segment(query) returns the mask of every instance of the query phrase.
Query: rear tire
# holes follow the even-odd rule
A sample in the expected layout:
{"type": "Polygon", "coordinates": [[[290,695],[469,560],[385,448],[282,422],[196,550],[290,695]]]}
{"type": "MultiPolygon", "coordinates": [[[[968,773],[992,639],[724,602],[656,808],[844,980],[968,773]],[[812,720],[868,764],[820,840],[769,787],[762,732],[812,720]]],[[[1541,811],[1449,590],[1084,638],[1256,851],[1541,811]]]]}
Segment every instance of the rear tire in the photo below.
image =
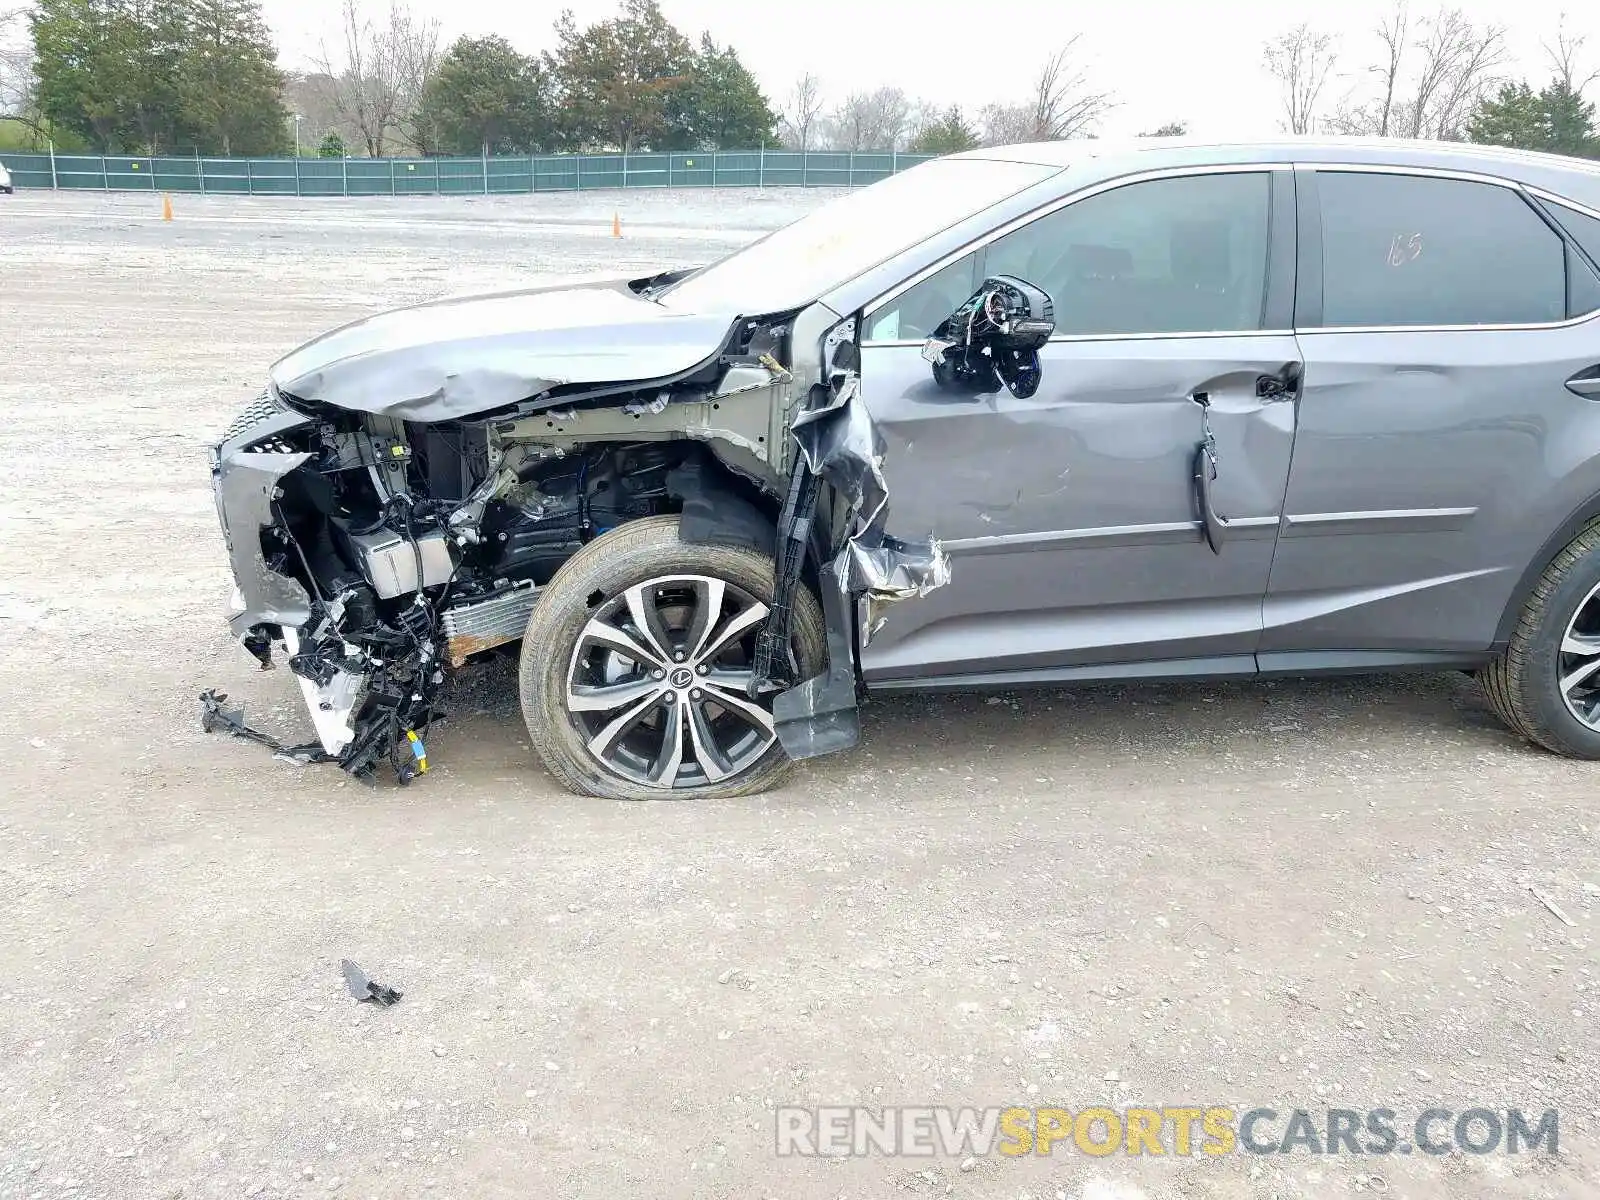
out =
{"type": "MultiPolygon", "coordinates": [[[[549,772],[576,794],[622,800],[721,798],[756,794],[779,784],[792,765],[771,730],[770,701],[757,705],[743,692],[755,633],[763,626],[773,589],[773,559],[749,549],[684,543],[676,515],[633,521],[594,540],[562,566],[535,603],[523,642],[519,675],[520,701],[532,744],[549,772]]],[[[799,679],[818,673],[826,664],[826,632],[819,602],[804,586],[794,604],[791,644],[799,679]]]]}
{"type": "Polygon", "coordinates": [[[1511,729],[1533,743],[1564,756],[1589,760],[1600,759],[1600,520],[1588,524],[1551,562],[1533,589],[1503,654],[1479,673],[1489,704],[1511,729]]]}

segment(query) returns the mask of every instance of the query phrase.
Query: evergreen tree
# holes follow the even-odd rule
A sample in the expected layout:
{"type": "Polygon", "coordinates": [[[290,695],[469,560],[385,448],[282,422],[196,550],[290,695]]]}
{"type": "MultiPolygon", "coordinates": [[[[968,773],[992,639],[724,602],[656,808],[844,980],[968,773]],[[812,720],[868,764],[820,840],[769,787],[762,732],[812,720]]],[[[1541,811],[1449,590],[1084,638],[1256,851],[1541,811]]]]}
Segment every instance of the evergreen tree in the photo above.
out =
{"type": "Polygon", "coordinates": [[[686,38],[665,18],[655,0],[624,0],[622,15],[579,29],[570,10],[563,13],[556,27],[558,49],[548,62],[559,87],[565,139],[576,148],[605,148],[630,151],[648,146],[668,133],[668,95],[691,78],[695,52],[686,38]]]}
{"type": "Polygon", "coordinates": [[[909,152],[916,154],[947,155],[975,148],[978,144],[978,137],[975,130],[969,125],[958,107],[952,106],[936,121],[924,127],[910,143],[909,152]]]}
{"type": "Polygon", "coordinates": [[[168,153],[182,148],[239,153],[281,150],[286,138],[275,54],[256,0],[40,0],[30,17],[39,110],[52,125],[78,133],[100,152],[168,153]]]}
{"type": "Polygon", "coordinates": [[[1474,114],[1467,131],[1469,140],[1478,143],[1592,158],[1600,156],[1600,134],[1595,125],[1595,107],[1563,82],[1557,79],[1536,94],[1526,82],[1504,84],[1494,96],[1483,101],[1474,114]]]}
{"type": "Polygon", "coordinates": [[[189,0],[189,25],[180,67],[180,88],[186,125],[194,131],[197,147],[203,152],[226,155],[277,154],[288,149],[287,114],[281,100],[284,79],[275,62],[276,55],[257,0],[189,0]]]}
{"type": "Polygon", "coordinates": [[[720,49],[707,33],[690,63],[688,80],[668,92],[666,130],[653,144],[657,149],[706,150],[760,147],[774,142],[778,118],[752,76],[731,46],[720,49]]]}
{"type": "Polygon", "coordinates": [[[503,37],[491,36],[479,39],[461,38],[450,47],[427,84],[422,97],[422,117],[436,129],[441,153],[464,155],[479,154],[486,145],[490,154],[524,153],[547,148],[551,135],[546,76],[540,62],[517,52],[503,37]]]}

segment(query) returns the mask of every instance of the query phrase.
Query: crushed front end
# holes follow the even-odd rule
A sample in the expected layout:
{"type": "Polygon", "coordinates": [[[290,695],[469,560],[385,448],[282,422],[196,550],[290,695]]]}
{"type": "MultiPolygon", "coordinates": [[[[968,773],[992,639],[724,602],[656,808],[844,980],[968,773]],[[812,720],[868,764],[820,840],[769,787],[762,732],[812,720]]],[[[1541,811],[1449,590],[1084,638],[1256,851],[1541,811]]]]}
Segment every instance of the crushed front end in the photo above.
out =
{"type": "MultiPolygon", "coordinates": [[[[908,542],[887,535],[881,441],[858,394],[856,325],[817,305],[805,313],[733,320],[708,350],[698,342],[673,352],[669,373],[631,382],[553,380],[530,363],[519,376],[462,370],[441,350],[413,371],[391,366],[359,386],[347,377],[339,403],[326,396],[331,365],[296,374],[275,368],[272,385],[235,421],[212,451],[213,488],[237,590],[229,617],[232,631],[265,669],[286,661],[305,698],[318,741],[294,748],[252,727],[215,692],[203,696],[205,729],[230,731],[302,760],[330,761],[368,778],[387,762],[403,783],[427,768],[425,739],[449,670],[481,653],[520,641],[552,579],[585,545],[641,518],[676,515],[686,545],[743,547],[776,559],[771,615],[754,648],[747,699],[772,708],[777,739],[792,759],[833,752],[856,744],[859,653],[881,606],[944,584],[949,570],[936,541],[908,542]],[[795,600],[801,588],[817,589],[824,604],[828,662],[824,675],[798,678],[789,646],[795,600]],[[379,390],[404,383],[395,400],[380,404],[379,390]]],[[[572,648],[539,644],[533,650],[559,672],[572,648]]],[[[335,364],[346,375],[374,356],[354,355],[335,364]]],[[[583,369],[596,376],[616,364],[599,355],[583,369]]]]}
{"type": "Polygon", "coordinates": [[[234,422],[212,453],[213,488],[236,586],[228,623],[265,669],[280,646],[306,700],[323,756],[364,777],[387,760],[404,782],[426,767],[424,735],[443,676],[435,597],[454,580],[457,558],[437,502],[416,499],[405,483],[413,455],[408,440],[351,414],[299,412],[269,389],[234,422]]]}

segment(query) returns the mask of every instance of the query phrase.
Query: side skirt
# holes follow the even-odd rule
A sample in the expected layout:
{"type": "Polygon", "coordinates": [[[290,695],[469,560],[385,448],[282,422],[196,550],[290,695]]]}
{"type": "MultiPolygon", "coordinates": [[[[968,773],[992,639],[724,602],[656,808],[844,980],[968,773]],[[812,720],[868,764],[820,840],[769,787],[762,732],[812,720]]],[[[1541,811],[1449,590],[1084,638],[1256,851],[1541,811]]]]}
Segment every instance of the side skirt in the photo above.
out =
{"type": "Polygon", "coordinates": [[[1024,670],[870,680],[867,688],[872,692],[919,691],[975,691],[1069,684],[1144,681],[1266,678],[1420,671],[1472,670],[1489,662],[1493,655],[1487,651],[1480,653],[1378,650],[1374,651],[1277,651],[1253,655],[1234,655],[1128,663],[1098,664],[1024,670]]]}

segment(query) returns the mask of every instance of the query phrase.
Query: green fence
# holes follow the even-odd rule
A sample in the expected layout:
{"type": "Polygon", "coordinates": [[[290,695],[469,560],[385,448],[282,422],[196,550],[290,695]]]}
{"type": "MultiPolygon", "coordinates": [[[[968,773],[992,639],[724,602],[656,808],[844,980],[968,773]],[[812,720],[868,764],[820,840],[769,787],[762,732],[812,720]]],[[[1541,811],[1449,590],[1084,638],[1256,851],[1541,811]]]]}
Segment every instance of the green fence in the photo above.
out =
{"type": "Polygon", "coordinates": [[[802,152],[758,150],[676,153],[504,156],[485,158],[276,158],[126,157],[6,153],[2,158],[18,188],[304,196],[478,195],[643,187],[697,187],[858,186],[873,183],[930,157],[886,152],[802,152]]]}

